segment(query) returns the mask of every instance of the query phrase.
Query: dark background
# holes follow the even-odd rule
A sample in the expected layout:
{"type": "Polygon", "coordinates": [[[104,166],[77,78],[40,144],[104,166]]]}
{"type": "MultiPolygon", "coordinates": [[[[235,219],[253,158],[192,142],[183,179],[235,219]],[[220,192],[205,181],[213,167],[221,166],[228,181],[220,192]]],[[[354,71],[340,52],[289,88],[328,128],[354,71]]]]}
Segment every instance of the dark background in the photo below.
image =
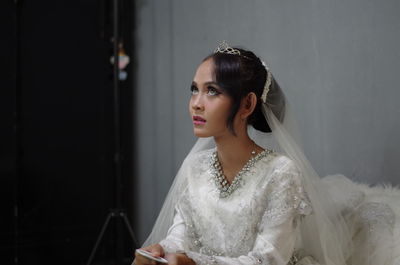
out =
{"type": "MultiPolygon", "coordinates": [[[[133,132],[132,103],[133,97],[132,76],[120,83],[121,95],[121,108],[122,186],[115,187],[114,139],[113,92],[113,70],[110,60],[113,51],[112,32],[113,21],[112,0],[87,0],[81,1],[55,0],[1,0],[0,5],[0,32],[1,36],[0,57],[0,163],[1,191],[0,264],[86,264],[97,237],[110,209],[116,207],[116,192],[122,196],[122,208],[132,209],[129,197],[132,191],[132,142],[133,132]]],[[[94,259],[94,264],[115,264],[114,260],[123,253],[117,263],[130,263],[134,245],[121,221],[114,217],[107,230],[94,259]]],[[[132,7],[131,0],[120,0],[121,13],[119,19],[121,40],[125,47],[131,47],[132,7]]],[[[133,216],[128,212],[131,221],[133,216]]]]}

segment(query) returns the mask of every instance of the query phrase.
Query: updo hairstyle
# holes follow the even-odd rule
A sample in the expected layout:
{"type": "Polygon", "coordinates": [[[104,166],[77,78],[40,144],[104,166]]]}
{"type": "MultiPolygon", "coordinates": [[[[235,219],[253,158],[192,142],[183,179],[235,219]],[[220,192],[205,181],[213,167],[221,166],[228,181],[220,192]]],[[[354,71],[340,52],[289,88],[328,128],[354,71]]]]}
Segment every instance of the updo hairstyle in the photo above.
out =
{"type": "MultiPolygon", "coordinates": [[[[203,60],[212,59],[214,64],[214,72],[216,81],[220,88],[232,98],[232,107],[227,120],[227,127],[235,134],[233,126],[234,117],[235,117],[240,107],[241,100],[251,92],[255,93],[257,100],[256,108],[248,118],[248,124],[251,125],[258,130],[266,133],[271,132],[271,130],[263,115],[261,108],[262,103],[261,98],[266,80],[267,76],[267,71],[261,61],[253,52],[238,48],[233,49],[240,50],[240,55],[234,54],[221,53],[217,52],[210,55],[203,60]]],[[[284,112],[284,105],[278,110],[273,110],[274,114],[281,120],[284,112]]],[[[279,87],[275,80],[272,78],[271,86],[279,87]]]]}

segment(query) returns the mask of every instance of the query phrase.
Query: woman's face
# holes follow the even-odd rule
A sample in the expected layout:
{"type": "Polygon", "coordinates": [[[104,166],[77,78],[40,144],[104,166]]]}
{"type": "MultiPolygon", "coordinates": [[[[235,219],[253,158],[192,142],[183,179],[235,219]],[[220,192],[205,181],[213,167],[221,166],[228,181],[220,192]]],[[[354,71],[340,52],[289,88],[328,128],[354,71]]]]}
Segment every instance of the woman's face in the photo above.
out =
{"type": "Polygon", "coordinates": [[[199,66],[195,74],[191,89],[192,93],[189,104],[189,112],[193,121],[194,133],[197,137],[208,137],[212,136],[217,137],[225,135],[223,134],[231,133],[227,126],[227,120],[231,106],[231,98],[225,93],[221,89],[216,82],[213,69],[214,69],[214,65],[212,59],[208,59],[199,66]]]}

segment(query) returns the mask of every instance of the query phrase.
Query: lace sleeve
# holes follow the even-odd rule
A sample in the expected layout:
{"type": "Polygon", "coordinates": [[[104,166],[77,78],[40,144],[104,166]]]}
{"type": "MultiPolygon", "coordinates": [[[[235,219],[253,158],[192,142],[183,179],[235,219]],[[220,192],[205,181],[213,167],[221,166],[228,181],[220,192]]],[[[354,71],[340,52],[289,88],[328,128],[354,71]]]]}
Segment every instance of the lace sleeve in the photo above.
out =
{"type": "Polygon", "coordinates": [[[301,173],[299,171],[292,161],[289,161],[285,166],[275,172],[268,184],[267,191],[265,194],[265,199],[266,205],[262,221],[269,226],[277,225],[285,221],[291,217],[295,218],[311,214],[312,210],[311,204],[303,186],[301,173]]]}
{"type": "Polygon", "coordinates": [[[184,243],[185,227],[185,223],[182,217],[178,208],[176,206],[175,210],[175,214],[173,222],[173,224],[169,229],[166,238],[162,240],[159,244],[163,247],[164,251],[168,252],[169,253],[183,253],[184,251],[184,243]]]}
{"type": "MultiPolygon", "coordinates": [[[[301,183],[301,177],[298,170],[292,163],[288,163],[286,166],[275,172],[268,184],[265,195],[260,203],[260,207],[264,207],[264,213],[259,223],[256,237],[253,248],[248,254],[237,257],[213,256],[191,251],[185,253],[199,265],[206,265],[210,264],[223,265],[254,265],[258,264],[273,265],[284,265],[297,263],[293,259],[293,254],[297,236],[297,228],[300,217],[311,213],[312,209],[308,198],[301,183]]],[[[301,264],[311,264],[304,259],[301,264]]],[[[314,260],[312,264],[318,264],[314,260]]]]}

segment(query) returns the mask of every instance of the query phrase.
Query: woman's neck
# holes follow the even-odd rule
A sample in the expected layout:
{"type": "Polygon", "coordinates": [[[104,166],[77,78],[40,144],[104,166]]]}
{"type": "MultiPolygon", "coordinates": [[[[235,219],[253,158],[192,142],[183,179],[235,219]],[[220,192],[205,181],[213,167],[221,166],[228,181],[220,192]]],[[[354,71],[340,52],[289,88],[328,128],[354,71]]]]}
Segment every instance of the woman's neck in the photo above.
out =
{"type": "Polygon", "coordinates": [[[225,135],[222,137],[215,137],[215,140],[217,148],[218,158],[222,167],[225,177],[230,184],[237,174],[244,166],[254,154],[251,153],[254,151],[257,153],[261,152],[263,149],[255,144],[249,137],[247,133],[240,135],[225,135]]]}

